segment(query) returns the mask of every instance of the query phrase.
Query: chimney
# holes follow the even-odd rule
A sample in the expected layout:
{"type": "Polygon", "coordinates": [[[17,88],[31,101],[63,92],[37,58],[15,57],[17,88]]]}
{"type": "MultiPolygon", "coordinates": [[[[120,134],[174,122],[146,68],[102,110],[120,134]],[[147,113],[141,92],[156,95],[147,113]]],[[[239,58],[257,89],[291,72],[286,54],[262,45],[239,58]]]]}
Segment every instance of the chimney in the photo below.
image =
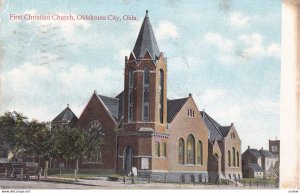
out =
{"type": "Polygon", "coordinates": [[[261,147],[261,150],[263,150],[263,147],[261,147]]]}
{"type": "Polygon", "coordinates": [[[231,123],[231,127],[235,126],[234,125],[234,123],[231,123]]]}
{"type": "Polygon", "coordinates": [[[250,149],[250,146],[248,146],[248,149],[250,149]]]}
{"type": "Polygon", "coordinates": [[[189,97],[193,96],[192,95],[192,93],[189,93],[189,97]]]}
{"type": "Polygon", "coordinates": [[[67,108],[69,108],[69,104],[67,104],[67,108]]]}

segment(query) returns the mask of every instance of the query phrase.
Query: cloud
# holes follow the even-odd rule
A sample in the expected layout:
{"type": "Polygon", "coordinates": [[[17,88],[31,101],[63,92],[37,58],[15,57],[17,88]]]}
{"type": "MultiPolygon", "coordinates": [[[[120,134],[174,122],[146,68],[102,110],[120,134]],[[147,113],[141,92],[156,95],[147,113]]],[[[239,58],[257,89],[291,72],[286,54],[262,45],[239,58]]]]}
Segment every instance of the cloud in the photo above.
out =
{"type": "Polygon", "coordinates": [[[229,25],[236,28],[245,28],[249,27],[249,23],[250,17],[246,16],[241,13],[237,12],[233,13],[229,16],[229,25]]]}
{"type": "Polygon", "coordinates": [[[6,98],[6,103],[1,107],[0,111],[2,112],[7,110],[12,111],[14,110],[25,113],[30,118],[34,118],[39,120],[48,121],[52,120],[60,111],[62,111],[66,104],[69,103],[76,108],[77,114],[82,110],[93,90],[101,88],[98,92],[103,95],[114,96],[122,90],[122,84],[119,84],[123,79],[121,71],[114,71],[109,68],[98,67],[90,68],[84,64],[68,64],[66,63],[61,66],[45,65],[38,65],[31,62],[26,62],[21,65],[1,74],[3,80],[2,89],[5,91],[0,93],[1,97],[6,98]]]}
{"type": "Polygon", "coordinates": [[[177,32],[177,27],[171,22],[167,20],[165,20],[160,22],[157,28],[155,28],[156,36],[159,39],[164,39],[175,38],[179,37],[178,30],[177,32]]]}
{"type": "Polygon", "coordinates": [[[258,33],[253,33],[249,34],[245,34],[238,37],[238,43],[241,47],[241,57],[244,58],[249,59],[251,58],[264,56],[267,57],[280,57],[280,48],[279,44],[275,43],[271,43],[268,45],[264,44],[262,35],[258,33]]]}
{"type": "Polygon", "coordinates": [[[211,32],[207,32],[203,37],[202,42],[203,46],[208,46],[218,48],[213,50],[214,52],[215,58],[223,64],[232,64],[237,62],[235,61],[243,62],[241,61],[262,57],[271,57],[280,58],[280,44],[272,42],[270,44],[266,44],[264,41],[263,35],[259,33],[242,34],[235,39],[230,39],[219,33],[211,32]]]}
{"type": "Polygon", "coordinates": [[[209,44],[218,48],[221,50],[230,52],[231,51],[234,49],[234,43],[233,41],[229,39],[224,37],[223,35],[218,33],[209,32],[205,34],[203,39],[205,43],[209,44]]]}

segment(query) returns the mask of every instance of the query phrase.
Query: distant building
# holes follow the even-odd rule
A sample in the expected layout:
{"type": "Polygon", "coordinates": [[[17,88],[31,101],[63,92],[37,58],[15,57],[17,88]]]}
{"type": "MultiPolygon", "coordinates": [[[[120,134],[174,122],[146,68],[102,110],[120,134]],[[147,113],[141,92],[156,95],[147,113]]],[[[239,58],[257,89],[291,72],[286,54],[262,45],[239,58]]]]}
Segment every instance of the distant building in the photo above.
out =
{"type": "Polygon", "coordinates": [[[249,145],[248,148],[242,155],[242,167],[243,177],[246,178],[254,178],[258,176],[262,176],[263,178],[262,160],[262,156],[260,152],[256,149],[251,149],[249,145]],[[261,172],[259,173],[257,173],[257,172],[261,172]],[[256,173],[255,175],[255,171],[256,173]]]}
{"type": "Polygon", "coordinates": [[[277,156],[278,156],[279,160],[280,158],[280,140],[274,139],[276,140],[269,140],[269,151],[273,154],[277,156]]]}
{"type": "Polygon", "coordinates": [[[264,177],[268,178],[273,177],[275,177],[274,170],[275,165],[278,160],[278,157],[270,152],[262,149],[258,151],[261,153],[262,157],[262,168],[264,172],[264,177]]]}
{"type": "Polygon", "coordinates": [[[275,164],[273,168],[272,172],[269,173],[271,173],[277,177],[278,178],[280,174],[279,173],[280,169],[279,171],[280,161],[280,140],[274,139],[276,140],[269,140],[269,151],[279,159],[276,160],[278,160],[275,164]]]}
{"type": "Polygon", "coordinates": [[[254,163],[249,163],[248,174],[248,178],[263,178],[264,173],[262,169],[258,164],[254,163]]]}
{"type": "Polygon", "coordinates": [[[259,150],[255,149],[251,149],[248,145],[248,149],[242,154],[242,165],[243,176],[247,178],[258,178],[262,177],[267,178],[274,178],[278,177],[276,173],[276,168],[278,164],[278,156],[273,154],[269,151],[265,150],[262,148],[259,150]]]}
{"type": "Polygon", "coordinates": [[[56,127],[57,126],[67,126],[74,127],[77,123],[78,119],[77,117],[70,108],[68,103],[66,108],[58,115],[51,121],[51,127],[52,129],[56,127]]]}

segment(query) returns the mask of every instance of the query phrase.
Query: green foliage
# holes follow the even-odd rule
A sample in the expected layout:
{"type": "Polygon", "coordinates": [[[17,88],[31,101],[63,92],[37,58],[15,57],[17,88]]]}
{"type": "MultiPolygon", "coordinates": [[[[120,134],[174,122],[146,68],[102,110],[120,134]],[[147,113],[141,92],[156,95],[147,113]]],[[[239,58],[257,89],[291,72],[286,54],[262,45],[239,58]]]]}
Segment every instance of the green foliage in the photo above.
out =
{"type": "Polygon", "coordinates": [[[20,113],[13,111],[15,112],[5,112],[3,116],[0,116],[0,141],[1,149],[10,149],[14,154],[23,149],[24,148],[23,143],[25,139],[24,136],[24,130],[27,126],[28,123],[27,118],[20,113]]]}
{"type": "Polygon", "coordinates": [[[77,128],[72,128],[68,126],[64,126],[66,127],[57,127],[52,130],[53,139],[54,143],[53,149],[55,150],[57,155],[70,159],[74,158],[78,158],[84,153],[85,145],[85,137],[84,132],[77,128]]]}
{"type": "Polygon", "coordinates": [[[43,122],[39,122],[35,120],[30,121],[20,113],[14,112],[7,112],[0,116],[0,150],[8,149],[15,154],[22,151],[28,155],[41,157],[47,160],[50,158],[61,157],[69,159],[77,159],[82,156],[99,152],[100,147],[103,143],[103,136],[98,132],[93,134],[78,128],[73,128],[68,125],[63,125],[52,128],[48,127],[48,124],[43,122]]]}

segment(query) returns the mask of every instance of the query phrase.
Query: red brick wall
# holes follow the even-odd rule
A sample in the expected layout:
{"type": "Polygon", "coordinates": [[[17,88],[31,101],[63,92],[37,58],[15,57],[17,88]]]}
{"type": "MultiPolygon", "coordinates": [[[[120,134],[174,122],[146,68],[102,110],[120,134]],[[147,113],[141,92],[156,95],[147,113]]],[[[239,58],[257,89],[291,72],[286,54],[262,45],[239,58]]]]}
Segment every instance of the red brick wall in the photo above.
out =
{"type": "Polygon", "coordinates": [[[78,122],[78,126],[83,129],[87,129],[88,124],[93,120],[98,120],[102,125],[102,131],[105,135],[104,136],[104,144],[102,147],[102,164],[100,165],[93,165],[88,167],[94,167],[108,169],[115,169],[116,161],[116,133],[114,129],[118,126],[116,124],[113,120],[109,115],[106,109],[100,101],[99,98],[96,93],[94,93],[88,103],[81,115],[78,122]]]}

